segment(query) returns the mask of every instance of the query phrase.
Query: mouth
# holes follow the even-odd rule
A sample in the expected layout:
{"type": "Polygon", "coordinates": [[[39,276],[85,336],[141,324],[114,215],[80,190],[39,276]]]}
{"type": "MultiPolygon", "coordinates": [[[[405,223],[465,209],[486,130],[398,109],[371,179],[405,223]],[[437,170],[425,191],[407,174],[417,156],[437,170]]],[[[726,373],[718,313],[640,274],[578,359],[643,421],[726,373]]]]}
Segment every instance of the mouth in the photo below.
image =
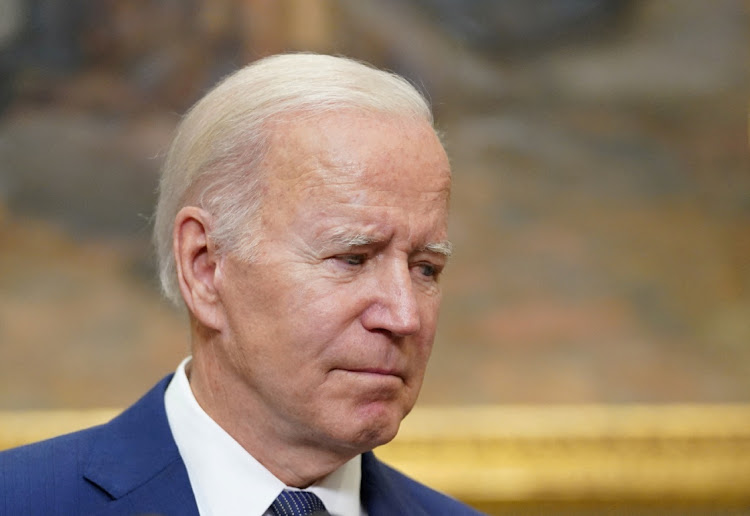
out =
{"type": "Polygon", "coordinates": [[[399,379],[403,381],[403,374],[395,369],[377,368],[343,368],[338,370],[348,373],[359,375],[376,377],[394,377],[399,379]]]}

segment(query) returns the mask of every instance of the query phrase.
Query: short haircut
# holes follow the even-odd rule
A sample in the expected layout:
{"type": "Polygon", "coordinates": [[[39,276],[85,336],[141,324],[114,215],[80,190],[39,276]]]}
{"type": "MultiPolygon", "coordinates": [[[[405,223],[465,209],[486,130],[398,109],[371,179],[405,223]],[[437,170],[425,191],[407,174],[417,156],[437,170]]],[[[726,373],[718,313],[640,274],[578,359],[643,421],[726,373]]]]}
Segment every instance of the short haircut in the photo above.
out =
{"type": "Polygon", "coordinates": [[[196,205],[212,214],[214,222],[208,234],[221,253],[232,253],[245,260],[252,260],[258,239],[257,212],[262,201],[260,184],[263,174],[258,170],[267,150],[273,122],[289,116],[321,115],[343,109],[354,109],[422,119],[433,125],[432,113],[426,100],[409,82],[399,76],[348,58],[303,53],[276,55],[259,60],[226,77],[190,109],[179,125],[162,170],[155,219],[154,235],[161,285],[165,296],[177,305],[181,304],[172,245],[172,236],[175,217],[183,206],[196,205]]]}

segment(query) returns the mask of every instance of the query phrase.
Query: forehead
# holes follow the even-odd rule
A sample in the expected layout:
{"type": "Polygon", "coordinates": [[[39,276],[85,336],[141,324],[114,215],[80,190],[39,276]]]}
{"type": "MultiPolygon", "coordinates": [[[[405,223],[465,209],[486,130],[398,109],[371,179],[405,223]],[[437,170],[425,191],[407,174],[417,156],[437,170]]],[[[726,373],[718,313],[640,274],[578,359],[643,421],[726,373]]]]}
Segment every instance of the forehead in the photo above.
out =
{"type": "Polygon", "coordinates": [[[299,119],[292,118],[275,123],[271,134],[270,148],[264,164],[268,184],[273,195],[303,197],[310,195],[320,195],[329,187],[331,196],[348,187],[374,193],[400,192],[401,196],[427,196],[434,195],[447,198],[450,188],[450,166],[444,150],[431,126],[426,121],[392,115],[348,110],[299,119]]]}
{"type": "Polygon", "coordinates": [[[271,146],[264,164],[266,176],[261,214],[265,238],[272,240],[298,238],[314,247],[340,229],[349,237],[363,234],[382,242],[395,240],[412,248],[446,239],[450,174],[448,159],[432,127],[425,121],[390,116],[345,112],[286,124],[276,128],[271,146]]]}

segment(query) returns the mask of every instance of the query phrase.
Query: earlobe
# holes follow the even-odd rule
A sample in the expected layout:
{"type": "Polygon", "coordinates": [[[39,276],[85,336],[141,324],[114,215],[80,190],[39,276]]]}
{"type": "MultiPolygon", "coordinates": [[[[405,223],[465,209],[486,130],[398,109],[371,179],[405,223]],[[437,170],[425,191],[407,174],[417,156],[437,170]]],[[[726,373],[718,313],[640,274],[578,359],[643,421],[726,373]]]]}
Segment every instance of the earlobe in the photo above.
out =
{"type": "Polygon", "coordinates": [[[217,262],[218,258],[215,247],[210,237],[212,218],[209,213],[195,206],[186,206],[179,211],[175,219],[173,238],[173,249],[175,258],[177,277],[181,293],[188,309],[195,319],[208,328],[218,330],[220,325],[221,302],[216,287],[217,262]]]}

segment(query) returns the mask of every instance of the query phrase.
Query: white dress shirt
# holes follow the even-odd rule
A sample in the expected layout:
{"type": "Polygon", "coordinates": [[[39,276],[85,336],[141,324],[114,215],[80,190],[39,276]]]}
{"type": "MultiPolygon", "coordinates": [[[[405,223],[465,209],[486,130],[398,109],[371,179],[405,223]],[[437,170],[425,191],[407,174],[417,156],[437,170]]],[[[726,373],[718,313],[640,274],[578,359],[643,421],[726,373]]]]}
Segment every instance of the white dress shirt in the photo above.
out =
{"type": "MultiPolygon", "coordinates": [[[[191,357],[187,357],[179,366],[165,393],[165,405],[168,422],[178,449],[185,464],[200,516],[259,516],[270,515],[268,508],[283,489],[293,489],[286,486],[253,457],[203,410],[194,397],[185,372],[185,367],[191,357]]],[[[332,515],[345,516],[367,516],[360,502],[361,458],[359,455],[307,489],[318,496],[332,515]]]]}

